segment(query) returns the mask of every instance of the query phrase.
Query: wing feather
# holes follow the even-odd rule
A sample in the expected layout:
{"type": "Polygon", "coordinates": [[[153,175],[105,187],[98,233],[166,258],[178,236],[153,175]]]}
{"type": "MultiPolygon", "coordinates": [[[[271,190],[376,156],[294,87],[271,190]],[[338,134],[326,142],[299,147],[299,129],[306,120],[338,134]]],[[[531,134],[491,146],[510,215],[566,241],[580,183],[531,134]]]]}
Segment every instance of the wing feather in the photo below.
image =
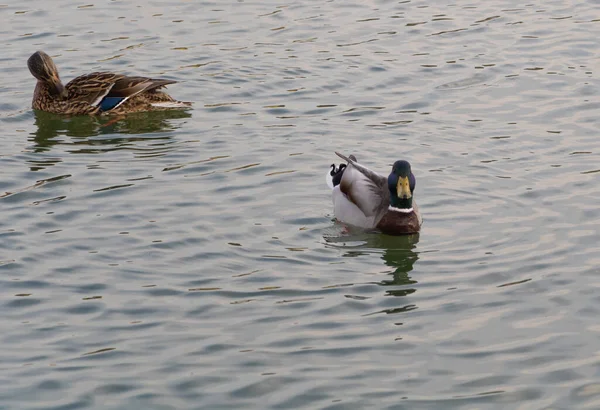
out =
{"type": "Polygon", "coordinates": [[[377,222],[386,212],[390,202],[389,195],[389,191],[387,187],[387,178],[375,172],[360,164],[353,159],[336,152],[339,157],[347,161],[348,165],[344,172],[340,185],[340,189],[348,198],[352,202],[368,217],[374,217],[377,222]]]}
{"type": "Polygon", "coordinates": [[[77,77],[70,81],[66,86],[69,96],[70,101],[85,102],[93,106],[98,106],[104,97],[108,96],[108,95],[118,79],[124,77],[113,73],[96,72],[77,77]]]}
{"type": "Polygon", "coordinates": [[[70,100],[75,101],[86,102],[93,106],[99,106],[105,97],[120,99],[116,105],[112,104],[114,108],[120,105],[129,98],[146,91],[153,91],[176,82],[172,80],[157,79],[153,79],[145,77],[133,77],[107,72],[96,72],[77,77],[71,81],[66,85],[69,95],[70,100]]]}
{"type": "Polygon", "coordinates": [[[117,80],[109,95],[109,96],[122,97],[131,97],[142,92],[155,90],[170,84],[176,83],[177,82],[172,80],[154,79],[143,77],[130,77],[124,76],[117,80]]]}

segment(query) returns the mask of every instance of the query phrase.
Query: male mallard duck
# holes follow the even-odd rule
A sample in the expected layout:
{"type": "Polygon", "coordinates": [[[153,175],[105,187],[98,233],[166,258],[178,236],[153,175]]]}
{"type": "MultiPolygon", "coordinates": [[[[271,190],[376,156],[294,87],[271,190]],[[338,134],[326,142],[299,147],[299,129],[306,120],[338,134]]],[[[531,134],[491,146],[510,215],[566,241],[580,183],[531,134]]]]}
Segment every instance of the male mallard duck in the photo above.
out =
{"type": "Polygon", "coordinates": [[[358,163],[354,154],[348,157],[336,152],[339,157],[345,160],[348,164],[341,164],[337,169],[334,163],[327,175],[327,183],[333,190],[334,213],[336,218],[342,222],[363,228],[376,229],[390,235],[410,234],[419,232],[422,222],[417,205],[413,198],[416,180],[412,172],[409,162],[402,160],[396,161],[393,165],[391,173],[387,178],[373,171],[358,163]]]}
{"type": "Polygon", "coordinates": [[[37,51],[28,60],[27,64],[32,75],[38,80],[34,93],[32,107],[35,109],[58,114],[83,115],[88,114],[92,115],[106,113],[123,114],[133,112],[160,110],[189,107],[192,103],[177,101],[166,93],[158,90],[167,85],[177,81],[139,77],[132,77],[106,72],[96,72],[76,77],[64,86],[61,81],[56,67],[51,57],[41,51],[37,51]]]}

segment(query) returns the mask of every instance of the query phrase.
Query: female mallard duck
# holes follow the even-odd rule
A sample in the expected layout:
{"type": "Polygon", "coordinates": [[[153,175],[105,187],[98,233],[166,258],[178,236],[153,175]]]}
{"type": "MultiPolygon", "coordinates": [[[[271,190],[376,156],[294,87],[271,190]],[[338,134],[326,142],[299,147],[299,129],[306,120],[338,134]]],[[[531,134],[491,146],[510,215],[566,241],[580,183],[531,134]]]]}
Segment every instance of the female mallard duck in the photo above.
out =
{"type": "Polygon", "coordinates": [[[419,232],[422,222],[417,205],[413,198],[416,180],[412,172],[409,162],[401,160],[394,163],[390,174],[387,178],[359,164],[353,154],[348,157],[336,152],[339,157],[345,160],[348,164],[341,164],[337,169],[333,163],[327,175],[327,183],[333,190],[334,215],[337,219],[345,223],[367,229],[376,229],[391,235],[411,234],[419,232]]]}
{"type": "Polygon", "coordinates": [[[177,81],[139,77],[132,77],[106,72],[96,72],[74,78],[66,86],[62,84],[56,67],[51,57],[41,51],[37,51],[28,60],[27,64],[32,75],[38,80],[34,93],[32,107],[35,109],[58,114],[83,115],[87,114],[91,115],[107,113],[123,114],[134,112],[172,109],[189,107],[192,103],[177,101],[166,93],[158,90],[167,85],[177,81]]]}

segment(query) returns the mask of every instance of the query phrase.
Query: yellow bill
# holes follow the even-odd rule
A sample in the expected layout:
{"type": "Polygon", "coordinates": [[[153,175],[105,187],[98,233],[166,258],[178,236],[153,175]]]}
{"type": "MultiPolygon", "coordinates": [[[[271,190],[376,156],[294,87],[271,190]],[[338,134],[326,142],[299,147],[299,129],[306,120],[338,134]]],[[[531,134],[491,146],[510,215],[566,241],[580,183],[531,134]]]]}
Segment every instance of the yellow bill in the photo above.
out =
{"type": "Polygon", "coordinates": [[[397,194],[398,198],[403,199],[408,199],[412,197],[412,195],[410,189],[409,178],[407,177],[401,177],[398,179],[397,186],[397,194]]]}

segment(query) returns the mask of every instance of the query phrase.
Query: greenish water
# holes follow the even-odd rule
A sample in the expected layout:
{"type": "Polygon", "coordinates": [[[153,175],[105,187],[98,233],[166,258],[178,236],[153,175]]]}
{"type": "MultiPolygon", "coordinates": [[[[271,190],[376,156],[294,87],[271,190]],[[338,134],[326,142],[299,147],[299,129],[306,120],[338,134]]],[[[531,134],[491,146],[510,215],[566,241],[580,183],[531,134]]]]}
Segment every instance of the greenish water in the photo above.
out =
{"type": "Polygon", "coordinates": [[[0,5],[2,18],[0,132],[0,309],[0,409],[169,409],[282,408],[365,409],[600,409],[598,242],[600,238],[598,39],[600,35],[600,10],[595,2],[565,3],[377,1],[176,1],[79,3],[38,0],[0,5]],[[25,66],[29,55],[40,48],[53,56],[64,81],[86,72],[106,70],[178,80],[168,91],[178,99],[196,102],[193,111],[133,115],[112,124],[108,118],[63,118],[29,109],[35,81],[25,66]],[[409,159],[417,179],[416,198],[425,220],[421,235],[397,238],[345,229],[332,220],[332,203],[324,176],[337,151],[356,154],[362,163],[385,174],[396,159],[409,159]]]}

